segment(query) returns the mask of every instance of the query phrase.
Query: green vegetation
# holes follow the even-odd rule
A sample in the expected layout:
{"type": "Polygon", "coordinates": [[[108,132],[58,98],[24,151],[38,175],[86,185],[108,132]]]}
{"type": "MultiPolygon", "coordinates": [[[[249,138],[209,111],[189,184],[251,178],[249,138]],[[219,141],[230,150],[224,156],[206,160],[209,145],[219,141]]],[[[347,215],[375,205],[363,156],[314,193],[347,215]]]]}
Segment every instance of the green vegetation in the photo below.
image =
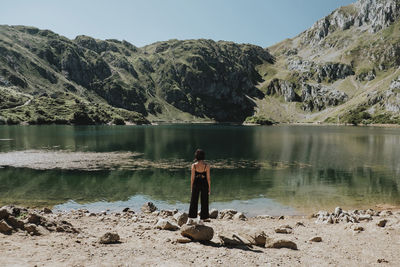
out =
{"type": "Polygon", "coordinates": [[[246,118],[245,123],[253,124],[264,125],[272,125],[277,123],[271,119],[267,118],[263,116],[251,116],[246,118]]]}

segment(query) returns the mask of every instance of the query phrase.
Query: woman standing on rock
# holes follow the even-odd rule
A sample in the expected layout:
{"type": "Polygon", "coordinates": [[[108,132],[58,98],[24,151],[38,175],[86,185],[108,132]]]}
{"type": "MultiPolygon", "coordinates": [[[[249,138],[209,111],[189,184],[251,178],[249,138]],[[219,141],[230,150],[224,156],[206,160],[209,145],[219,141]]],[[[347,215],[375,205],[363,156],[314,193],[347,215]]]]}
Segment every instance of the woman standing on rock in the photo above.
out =
{"type": "Polygon", "coordinates": [[[205,153],[202,149],[197,149],[195,153],[195,163],[191,167],[191,199],[189,213],[189,217],[188,224],[193,223],[193,219],[197,218],[198,203],[199,195],[201,196],[201,206],[200,219],[199,224],[202,224],[204,222],[201,220],[205,220],[209,218],[209,198],[211,181],[210,174],[210,166],[204,162],[205,157],[205,153]]]}

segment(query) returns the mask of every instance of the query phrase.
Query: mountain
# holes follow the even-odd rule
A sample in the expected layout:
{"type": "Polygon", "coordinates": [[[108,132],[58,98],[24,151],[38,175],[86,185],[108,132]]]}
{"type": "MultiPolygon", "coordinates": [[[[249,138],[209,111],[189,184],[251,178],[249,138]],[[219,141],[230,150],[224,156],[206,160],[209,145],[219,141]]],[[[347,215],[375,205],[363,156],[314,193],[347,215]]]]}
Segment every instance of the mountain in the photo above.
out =
{"type": "Polygon", "coordinates": [[[0,26],[0,90],[2,91],[0,116],[8,123],[28,122],[32,124],[39,123],[74,123],[83,124],[106,123],[146,123],[150,120],[193,120],[241,122],[254,113],[255,102],[251,98],[263,98],[263,93],[255,86],[262,80],[255,68],[256,65],[273,63],[273,59],[267,50],[257,46],[245,44],[240,45],[230,42],[215,42],[211,40],[195,40],[158,42],[141,48],[136,47],[128,42],[115,40],[99,40],[86,36],[79,36],[71,40],[47,30],[21,26],[0,26]]]}
{"type": "Polygon", "coordinates": [[[288,39],[268,48],[247,44],[207,40],[172,40],[156,43],[140,48],[125,41],[113,40],[100,40],[85,36],[77,36],[73,41],[53,32],[25,26],[0,26],[0,123],[14,124],[18,123],[41,124],[46,123],[99,124],[108,123],[121,124],[130,123],[139,124],[161,121],[180,121],[253,122],[265,124],[275,122],[313,122],[362,124],[377,123],[400,123],[400,0],[360,0],[355,3],[338,9],[315,23],[312,27],[292,39],[288,39]]]}
{"type": "Polygon", "coordinates": [[[267,97],[257,102],[258,108],[255,116],[267,116],[278,121],[301,122],[359,123],[400,123],[400,73],[398,69],[400,65],[400,0],[360,0],[355,3],[338,9],[326,17],[318,21],[309,29],[292,39],[285,40],[269,48],[276,61],[274,65],[261,65],[258,69],[264,80],[259,86],[260,90],[266,93],[267,97]]]}

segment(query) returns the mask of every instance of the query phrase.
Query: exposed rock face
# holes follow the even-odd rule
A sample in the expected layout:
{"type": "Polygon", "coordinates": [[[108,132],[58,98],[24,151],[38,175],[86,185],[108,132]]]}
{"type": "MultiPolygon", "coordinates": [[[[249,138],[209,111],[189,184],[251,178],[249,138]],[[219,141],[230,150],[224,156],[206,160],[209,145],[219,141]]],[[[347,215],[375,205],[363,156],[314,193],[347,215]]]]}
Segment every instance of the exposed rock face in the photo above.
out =
{"type": "Polygon", "coordinates": [[[209,241],[213,238],[214,232],[213,228],[203,225],[183,225],[181,228],[181,235],[189,238],[196,241],[209,241]]]}
{"type": "Polygon", "coordinates": [[[346,78],[347,76],[354,75],[354,71],[352,70],[351,66],[345,64],[335,63],[327,63],[322,65],[321,65],[316,68],[316,73],[315,75],[318,82],[320,82],[326,79],[330,82],[346,78]]]}
{"type": "Polygon", "coordinates": [[[324,109],[330,106],[336,106],[343,103],[347,101],[348,97],[346,93],[337,90],[327,86],[317,85],[303,84],[302,89],[302,95],[303,109],[307,111],[320,110],[324,109]]]}
{"type": "Polygon", "coordinates": [[[292,102],[299,101],[300,97],[296,94],[295,90],[296,88],[296,84],[287,81],[276,79],[275,79],[270,82],[266,94],[269,95],[278,95],[283,96],[286,102],[292,102]]]}
{"type": "Polygon", "coordinates": [[[303,39],[303,43],[308,43],[313,45],[317,44],[326,37],[337,30],[346,30],[352,27],[357,27],[368,26],[370,32],[374,33],[388,26],[400,17],[400,4],[398,0],[359,0],[354,4],[337,9],[328,16],[316,22],[306,33],[303,39]]]}

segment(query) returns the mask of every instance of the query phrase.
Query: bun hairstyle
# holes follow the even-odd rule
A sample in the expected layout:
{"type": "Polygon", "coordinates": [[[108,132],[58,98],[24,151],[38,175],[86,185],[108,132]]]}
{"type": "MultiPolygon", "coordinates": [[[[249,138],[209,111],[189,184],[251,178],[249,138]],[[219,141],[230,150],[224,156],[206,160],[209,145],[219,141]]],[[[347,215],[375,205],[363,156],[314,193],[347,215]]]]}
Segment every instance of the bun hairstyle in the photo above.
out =
{"type": "Polygon", "coordinates": [[[197,149],[194,155],[195,157],[195,161],[197,161],[204,160],[205,158],[205,152],[201,149],[197,149]]]}

